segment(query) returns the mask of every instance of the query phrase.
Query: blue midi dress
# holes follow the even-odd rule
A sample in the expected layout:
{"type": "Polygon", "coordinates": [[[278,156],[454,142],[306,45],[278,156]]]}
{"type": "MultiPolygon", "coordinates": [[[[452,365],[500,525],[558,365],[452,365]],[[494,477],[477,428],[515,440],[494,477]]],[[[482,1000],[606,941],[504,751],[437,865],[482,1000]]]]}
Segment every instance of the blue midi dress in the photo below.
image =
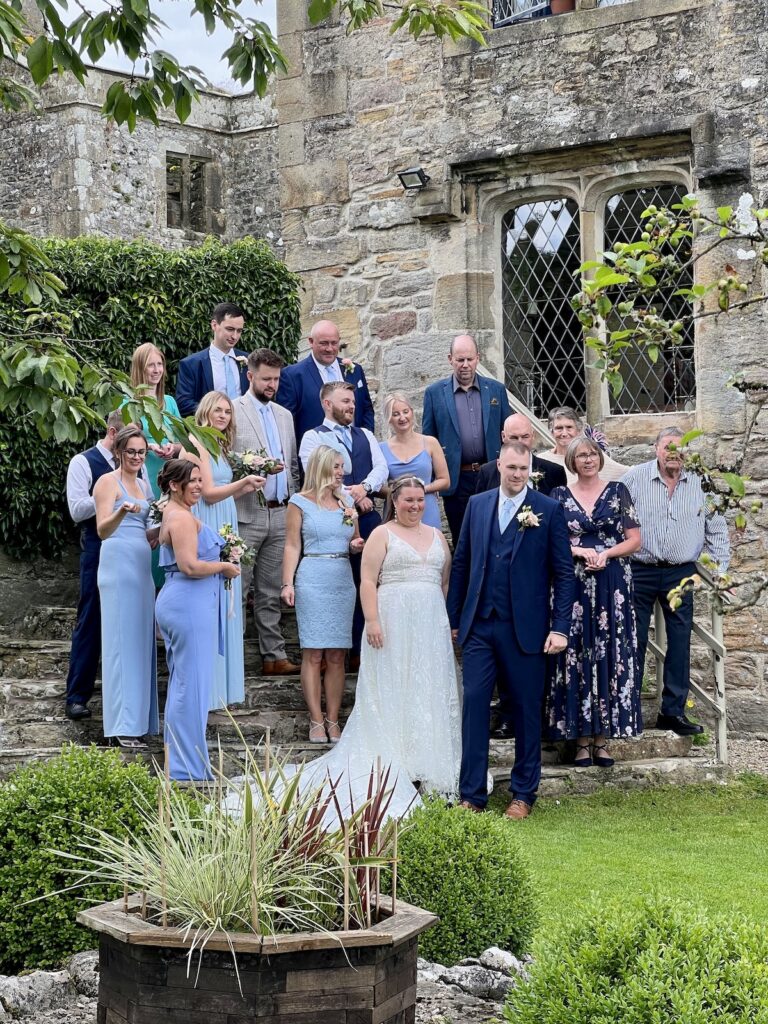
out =
{"type": "Polygon", "coordinates": [[[344,526],[342,509],[324,509],[303,495],[295,494],[289,500],[302,511],[302,531],[303,553],[295,578],[295,603],[300,646],[309,649],[349,649],[352,645],[352,623],[356,594],[349,558],[349,544],[354,534],[354,526],[344,526]]]}
{"type": "MultiPolygon", "coordinates": [[[[425,485],[431,483],[434,478],[432,459],[429,453],[425,448],[410,460],[403,462],[394,455],[387,442],[382,442],[380,446],[389,467],[389,479],[390,483],[399,477],[405,475],[415,476],[423,481],[425,485]]],[[[431,493],[425,495],[425,501],[423,523],[439,530],[442,528],[440,510],[436,494],[431,493]]]]}
{"type": "MultiPolygon", "coordinates": [[[[164,638],[169,672],[169,679],[164,718],[164,739],[167,746],[171,778],[178,780],[210,780],[212,776],[206,741],[206,728],[216,656],[221,652],[220,601],[221,578],[220,574],[199,578],[188,577],[178,569],[172,547],[164,544],[160,546],[160,563],[166,573],[166,581],[157,599],[156,617],[164,638]]],[[[222,541],[210,527],[202,524],[198,536],[197,558],[204,561],[219,561],[222,541]]]]}
{"type": "Polygon", "coordinates": [[[105,737],[138,737],[159,732],[154,619],[155,590],[151,573],[151,551],[146,535],[149,502],[139,501],[129,494],[118,478],[122,493],[113,506],[115,511],[126,501],[137,502],[142,509],[137,513],[127,513],[113,534],[102,542],[97,579],[101,606],[103,723],[105,737]]]}
{"type": "MultiPolygon", "coordinates": [[[[241,595],[241,578],[237,577],[231,581],[231,589],[220,588],[220,616],[224,630],[224,654],[217,654],[211,689],[210,710],[216,710],[231,704],[242,703],[245,697],[244,680],[243,619],[241,595]]],[[[237,533],[238,525],[237,509],[233,497],[228,497],[211,505],[202,499],[192,509],[193,514],[217,533],[224,524],[229,524],[237,533]]],[[[226,458],[222,455],[218,459],[210,458],[213,481],[216,486],[224,486],[232,482],[232,470],[226,458]]]]}

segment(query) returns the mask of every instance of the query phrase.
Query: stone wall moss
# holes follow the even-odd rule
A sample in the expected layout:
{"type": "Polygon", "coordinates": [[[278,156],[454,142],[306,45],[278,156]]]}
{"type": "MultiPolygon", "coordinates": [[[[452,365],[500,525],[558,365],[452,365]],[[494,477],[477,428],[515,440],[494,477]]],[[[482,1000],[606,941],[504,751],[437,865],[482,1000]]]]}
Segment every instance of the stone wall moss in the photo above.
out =
{"type": "MultiPolygon", "coordinates": [[[[150,340],[164,353],[169,368],[167,391],[173,395],[179,359],[210,344],[210,312],[219,301],[234,301],[246,311],[246,330],[242,342],[243,348],[271,347],[290,361],[295,357],[300,330],[298,280],[262,241],[246,238],[227,245],[209,238],[202,246],[170,252],[148,241],[127,242],[85,237],[70,240],[50,239],[43,244],[57,274],[65,281],[67,290],[58,307],[73,318],[73,336],[104,364],[128,372],[132,350],[150,340]]],[[[42,441],[29,420],[0,413],[0,545],[13,557],[27,561],[35,557],[58,557],[75,536],[64,499],[67,462],[81,446],[42,441]]],[[[0,296],[0,323],[8,332],[23,325],[18,303],[5,295],[0,296]]]]}

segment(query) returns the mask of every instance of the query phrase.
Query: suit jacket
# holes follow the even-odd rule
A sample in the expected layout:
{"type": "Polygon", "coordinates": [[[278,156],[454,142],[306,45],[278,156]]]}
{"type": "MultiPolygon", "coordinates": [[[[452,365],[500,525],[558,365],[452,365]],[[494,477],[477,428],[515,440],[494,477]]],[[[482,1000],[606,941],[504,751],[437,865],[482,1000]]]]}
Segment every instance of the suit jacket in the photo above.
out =
{"type": "MultiPolygon", "coordinates": [[[[267,447],[267,440],[264,435],[262,418],[248,394],[244,394],[241,398],[234,400],[236,431],[234,450],[239,452],[267,447]]],[[[273,403],[272,407],[282,446],[287,473],[288,496],[294,493],[297,487],[298,471],[297,451],[292,419],[288,411],[273,403]]],[[[265,512],[257,497],[257,491],[236,498],[238,521],[249,523],[265,512]]]]}
{"type": "MultiPolygon", "coordinates": [[[[214,389],[213,375],[209,352],[209,348],[204,351],[187,356],[179,364],[176,392],[176,400],[182,416],[193,415],[202,397],[214,389]]],[[[250,387],[247,375],[247,369],[243,363],[239,368],[241,391],[244,396],[250,387]]],[[[247,358],[248,353],[235,348],[234,355],[247,358]]]]}
{"type": "MultiPolygon", "coordinates": [[[[454,377],[446,378],[427,387],[424,397],[422,432],[437,438],[446,456],[450,478],[450,486],[440,493],[444,496],[453,494],[458,485],[461,465],[461,442],[453,388],[454,377]]],[[[498,458],[502,425],[511,412],[505,388],[499,381],[477,375],[477,382],[480,389],[483,424],[486,446],[486,459],[493,460],[498,458]]]]}
{"type": "MultiPolygon", "coordinates": [[[[523,506],[529,506],[539,520],[539,526],[521,529],[515,517],[507,528],[518,530],[508,566],[514,630],[520,649],[529,654],[541,653],[546,637],[550,630],[569,636],[575,592],[575,575],[564,511],[559,503],[529,488],[523,506]],[[554,594],[550,605],[550,588],[554,594]]],[[[471,631],[476,617],[484,579],[493,518],[498,514],[499,489],[495,489],[470,497],[454,557],[447,600],[451,629],[458,629],[458,643],[464,645],[471,631]]]]}
{"type": "MultiPolygon", "coordinates": [[[[529,481],[528,488],[536,490],[547,497],[556,486],[567,486],[566,474],[564,468],[548,460],[541,459],[532,454],[532,472],[537,473],[542,473],[543,477],[535,486],[529,481]]],[[[482,493],[500,486],[500,476],[496,461],[492,461],[485,464],[478,474],[475,493],[482,493]]]]}
{"type": "MultiPolygon", "coordinates": [[[[293,415],[296,439],[299,446],[305,433],[321,425],[325,416],[319,397],[320,390],[324,383],[312,357],[308,356],[282,370],[276,401],[293,415]]],[[[354,363],[354,370],[349,374],[345,374],[339,357],[338,361],[343,379],[354,385],[356,399],[354,425],[374,432],[374,410],[364,371],[358,363],[354,363]]]]}

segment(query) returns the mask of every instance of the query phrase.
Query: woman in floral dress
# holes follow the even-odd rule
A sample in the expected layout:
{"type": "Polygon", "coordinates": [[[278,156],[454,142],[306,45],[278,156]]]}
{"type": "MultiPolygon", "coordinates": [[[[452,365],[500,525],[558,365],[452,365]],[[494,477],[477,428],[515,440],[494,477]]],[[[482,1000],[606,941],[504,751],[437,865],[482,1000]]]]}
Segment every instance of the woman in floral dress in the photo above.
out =
{"type": "Polygon", "coordinates": [[[640,547],[640,530],[628,489],[619,481],[605,482],[598,477],[605,458],[596,442],[581,435],[570,443],[565,460],[566,468],[578,478],[570,487],[555,488],[550,496],[563,504],[571,540],[577,584],[568,649],[554,661],[547,697],[545,730],[551,740],[577,739],[576,767],[609,767],[614,763],[605,749],[605,738],[631,737],[642,732],[640,693],[642,680],[638,677],[637,644],[631,566],[628,556],[640,547]]]}

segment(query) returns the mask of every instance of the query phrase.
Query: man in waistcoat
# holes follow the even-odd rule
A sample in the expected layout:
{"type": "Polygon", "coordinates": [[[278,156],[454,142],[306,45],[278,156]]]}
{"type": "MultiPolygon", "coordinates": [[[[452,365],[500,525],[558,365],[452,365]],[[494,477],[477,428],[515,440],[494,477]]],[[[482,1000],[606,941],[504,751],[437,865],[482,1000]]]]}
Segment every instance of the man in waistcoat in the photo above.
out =
{"type": "MultiPolygon", "coordinates": [[[[305,433],[299,451],[299,459],[305,471],[310,453],[320,444],[334,448],[344,457],[345,487],[355,503],[361,537],[365,540],[382,521],[373,499],[388,480],[388,465],[376,439],[370,430],[354,426],[356,391],[354,384],[343,381],[332,381],[321,387],[320,396],[325,418],[320,426],[305,433]]],[[[354,671],[359,665],[360,644],[364,626],[364,619],[359,597],[361,555],[351,555],[350,562],[358,594],[353,621],[353,645],[350,665],[354,671]]]]}
{"type": "MultiPolygon", "coordinates": [[[[117,434],[125,425],[121,410],[115,410],[108,416],[105,436],[91,448],[74,456],[69,463],[66,481],[66,496],[71,517],[80,527],[80,589],[75,628],[72,635],[69,668],[66,684],[66,716],[75,721],[90,718],[92,713],[87,705],[93,694],[101,652],[101,622],[100,601],[97,580],[101,543],[96,530],[95,504],[92,495],[97,479],[116,468],[112,453],[113,443],[117,434]]],[[[148,488],[143,469],[140,476],[148,488]]]]}
{"type": "Polygon", "coordinates": [[[548,655],[556,655],[567,647],[575,590],[575,575],[563,506],[527,486],[531,454],[526,446],[516,442],[504,444],[498,458],[501,487],[470,497],[454,559],[446,602],[453,635],[463,650],[462,760],[460,778],[461,805],[470,811],[483,811],[487,802],[487,785],[490,703],[497,676],[502,677],[508,694],[515,739],[515,759],[510,781],[512,800],[505,814],[513,820],[527,817],[535,801],[541,773],[541,720],[548,655]]]}

